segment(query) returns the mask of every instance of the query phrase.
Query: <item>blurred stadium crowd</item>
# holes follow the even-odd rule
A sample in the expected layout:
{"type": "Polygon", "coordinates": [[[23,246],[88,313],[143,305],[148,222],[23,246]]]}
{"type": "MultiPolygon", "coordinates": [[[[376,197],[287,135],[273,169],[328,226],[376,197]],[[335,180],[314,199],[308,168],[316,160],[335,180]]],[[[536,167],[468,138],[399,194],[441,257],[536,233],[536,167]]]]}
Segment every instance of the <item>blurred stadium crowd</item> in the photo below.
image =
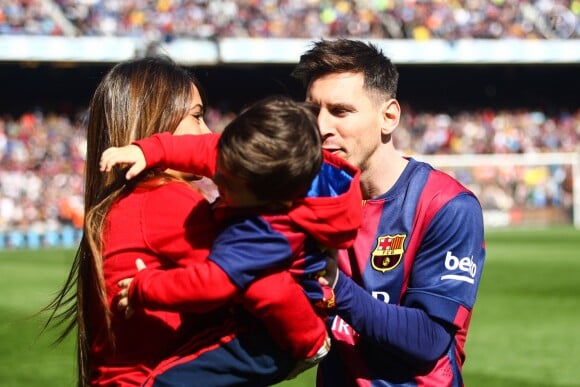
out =
{"type": "MultiPolygon", "coordinates": [[[[265,37],[272,38],[352,37],[371,39],[552,39],[580,37],[580,0],[563,1],[557,0],[453,0],[449,1],[399,0],[128,0],[0,0],[0,35],[109,36],[145,36],[150,41],[168,41],[179,38],[265,37]]],[[[6,114],[0,116],[0,249],[13,247],[74,246],[79,239],[83,215],[83,173],[85,162],[85,131],[83,121],[86,111],[80,111],[76,117],[45,111],[40,107],[17,116],[6,114]]],[[[398,147],[410,154],[512,154],[580,151],[580,109],[564,111],[534,109],[465,111],[454,114],[413,111],[412,106],[404,106],[403,117],[395,138],[398,147]]],[[[562,165],[514,168],[484,166],[454,171],[457,177],[476,193],[487,210],[510,211],[517,208],[557,207],[572,212],[572,183],[570,166],[562,165]]],[[[219,131],[233,118],[234,112],[210,108],[205,119],[214,131],[219,131]]]]}
{"type": "Polygon", "coordinates": [[[498,39],[502,38],[539,39],[579,38],[580,27],[577,21],[580,11],[580,0],[432,0],[334,0],[328,1],[308,0],[96,0],[0,0],[0,34],[19,34],[83,36],[131,36],[146,37],[151,41],[166,41],[177,38],[267,37],[272,38],[299,38],[347,36],[363,38],[424,40],[429,39],[498,39]]]}
{"type": "MultiPolygon", "coordinates": [[[[0,116],[0,235],[0,247],[16,247],[20,244],[33,240],[38,244],[62,243],[64,229],[71,243],[78,237],[78,230],[82,227],[83,205],[83,170],[85,162],[85,136],[82,112],[77,119],[36,110],[17,117],[0,116]]],[[[552,152],[578,152],[580,141],[580,110],[572,113],[562,112],[556,115],[548,115],[540,111],[495,111],[489,110],[465,112],[454,115],[413,112],[405,106],[402,121],[395,137],[398,147],[410,154],[493,154],[552,152]]],[[[459,171],[457,177],[478,194],[485,208],[507,211],[513,208],[542,207],[553,206],[571,209],[571,172],[569,166],[549,166],[515,169],[506,164],[505,168],[486,166],[459,171]]],[[[219,132],[234,115],[210,109],[206,115],[209,127],[219,132]]]]}

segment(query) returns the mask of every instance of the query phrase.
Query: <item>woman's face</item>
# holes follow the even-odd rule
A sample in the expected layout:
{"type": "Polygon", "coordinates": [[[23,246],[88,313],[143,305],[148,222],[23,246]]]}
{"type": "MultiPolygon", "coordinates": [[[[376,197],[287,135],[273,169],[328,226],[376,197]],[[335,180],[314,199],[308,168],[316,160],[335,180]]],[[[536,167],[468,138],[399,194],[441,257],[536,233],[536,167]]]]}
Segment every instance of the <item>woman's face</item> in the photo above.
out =
{"type": "MultiPolygon", "coordinates": [[[[209,128],[206,125],[203,118],[204,108],[202,100],[198,89],[194,86],[192,86],[193,90],[193,98],[191,102],[190,108],[185,117],[181,120],[173,134],[176,135],[193,135],[206,134],[211,132],[209,128]]],[[[169,169],[165,171],[174,176],[190,181],[199,179],[201,177],[191,174],[169,169]]]]}

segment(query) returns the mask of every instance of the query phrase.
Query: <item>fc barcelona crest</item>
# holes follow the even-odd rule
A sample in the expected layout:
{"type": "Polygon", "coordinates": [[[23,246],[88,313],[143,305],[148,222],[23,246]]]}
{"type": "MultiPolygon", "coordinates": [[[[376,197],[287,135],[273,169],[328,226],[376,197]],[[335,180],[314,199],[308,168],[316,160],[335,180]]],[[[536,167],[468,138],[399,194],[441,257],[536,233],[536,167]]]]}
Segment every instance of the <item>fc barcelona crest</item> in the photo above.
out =
{"type": "Polygon", "coordinates": [[[406,234],[397,234],[392,236],[390,235],[377,237],[377,246],[372,253],[371,263],[373,268],[378,271],[383,272],[389,271],[395,268],[401,262],[404,251],[404,242],[406,238],[406,234]]]}

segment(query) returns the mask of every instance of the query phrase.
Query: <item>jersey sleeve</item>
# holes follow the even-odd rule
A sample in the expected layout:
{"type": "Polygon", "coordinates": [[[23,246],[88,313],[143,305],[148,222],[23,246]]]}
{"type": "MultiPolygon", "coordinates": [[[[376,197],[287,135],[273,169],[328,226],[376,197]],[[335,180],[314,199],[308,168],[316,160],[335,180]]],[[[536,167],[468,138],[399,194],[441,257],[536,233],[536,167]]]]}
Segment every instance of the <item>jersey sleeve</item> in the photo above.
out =
{"type": "Polygon", "coordinates": [[[290,353],[296,360],[300,360],[312,357],[324,343],[327,335],[325,324],[320,316],[316,314],[311,304],[300,287],[288,271],[278,271],[269,274],[255,280],[244,293],[241,301],[243,307],[263,322],[271,336],[281,349],[290,353]]]}
{"type": "Polygon", "coordinates": [[[485,255],[483,220],[482,211],[479,203],[475,197],[467,193],[462,193],[454,198],[438,211],[429,226],[423,238],[414,260],[406,295],[401,305],[422,309],[432,317],[454,325],[459,329],[463,326],[474,304],[482,272],[485,255]]]}
{"type": "Polygon", "coordinates": [[[144,154],[148,168],[160,168],[164,169],[169,168],[212,178],[216,172],[217,154],[217,144],[221,135],[212,133],[200,135],[174,135],[168,132],[156,134],[150,137],[135,142],[134,144],[140,147],[144,154]]]}
{"type": "Polygon", "coordinates": [[[280,269],[285,269],[289,267],[292,250],[287,238],[272,229],[268,222],[257,216],[234,219],[219,234],[212,247],[209,259],[221,267],[223,271],[227,273],[231,281],[241,288],[246,289],[249,284],[269,270],[280,269]]]}
{"type": "Polygon", "coordinates": [[[187,311],[200,313],[208,311],[220,306],[231,300],[238,290],[228,277],[217,265],[209,261],[191,263],[189,266],[166,270],[143,270],[135,276],[130,288],[129,297],[133,305],[139,305],[150,310],[161,310],[181,312],[187,311]]]}
{"type": "Polygon", "coordinates": [[[430,318],[422,309],[403,307],[393,304],[388,304],[376,299],[369,293],[341,271],[335,288],[336,302],[336,313],[343,319],[357,332],[375,346],[396,354],[403,359],[412,362],[429,363],[434,361],[440,357],[448,347],[451,340],[451,333],[447,327],[430,318]]]}

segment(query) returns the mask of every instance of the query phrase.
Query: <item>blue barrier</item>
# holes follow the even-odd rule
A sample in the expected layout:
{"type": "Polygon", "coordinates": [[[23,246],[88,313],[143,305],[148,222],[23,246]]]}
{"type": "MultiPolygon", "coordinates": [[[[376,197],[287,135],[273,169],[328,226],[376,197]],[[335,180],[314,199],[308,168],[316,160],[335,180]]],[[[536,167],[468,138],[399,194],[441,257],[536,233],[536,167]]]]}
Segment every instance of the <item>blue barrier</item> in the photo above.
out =
{"type": "Polygon", "coordinates": [[[32,230],[12,230],[0,232],[0,250],[13,249],[38,249],[50,247],[61,248],[75,248],[80,242],[82,235],[82,230],[72,227],[64,227],[59,230],[53,230],[42,233],[32,230]]]}

